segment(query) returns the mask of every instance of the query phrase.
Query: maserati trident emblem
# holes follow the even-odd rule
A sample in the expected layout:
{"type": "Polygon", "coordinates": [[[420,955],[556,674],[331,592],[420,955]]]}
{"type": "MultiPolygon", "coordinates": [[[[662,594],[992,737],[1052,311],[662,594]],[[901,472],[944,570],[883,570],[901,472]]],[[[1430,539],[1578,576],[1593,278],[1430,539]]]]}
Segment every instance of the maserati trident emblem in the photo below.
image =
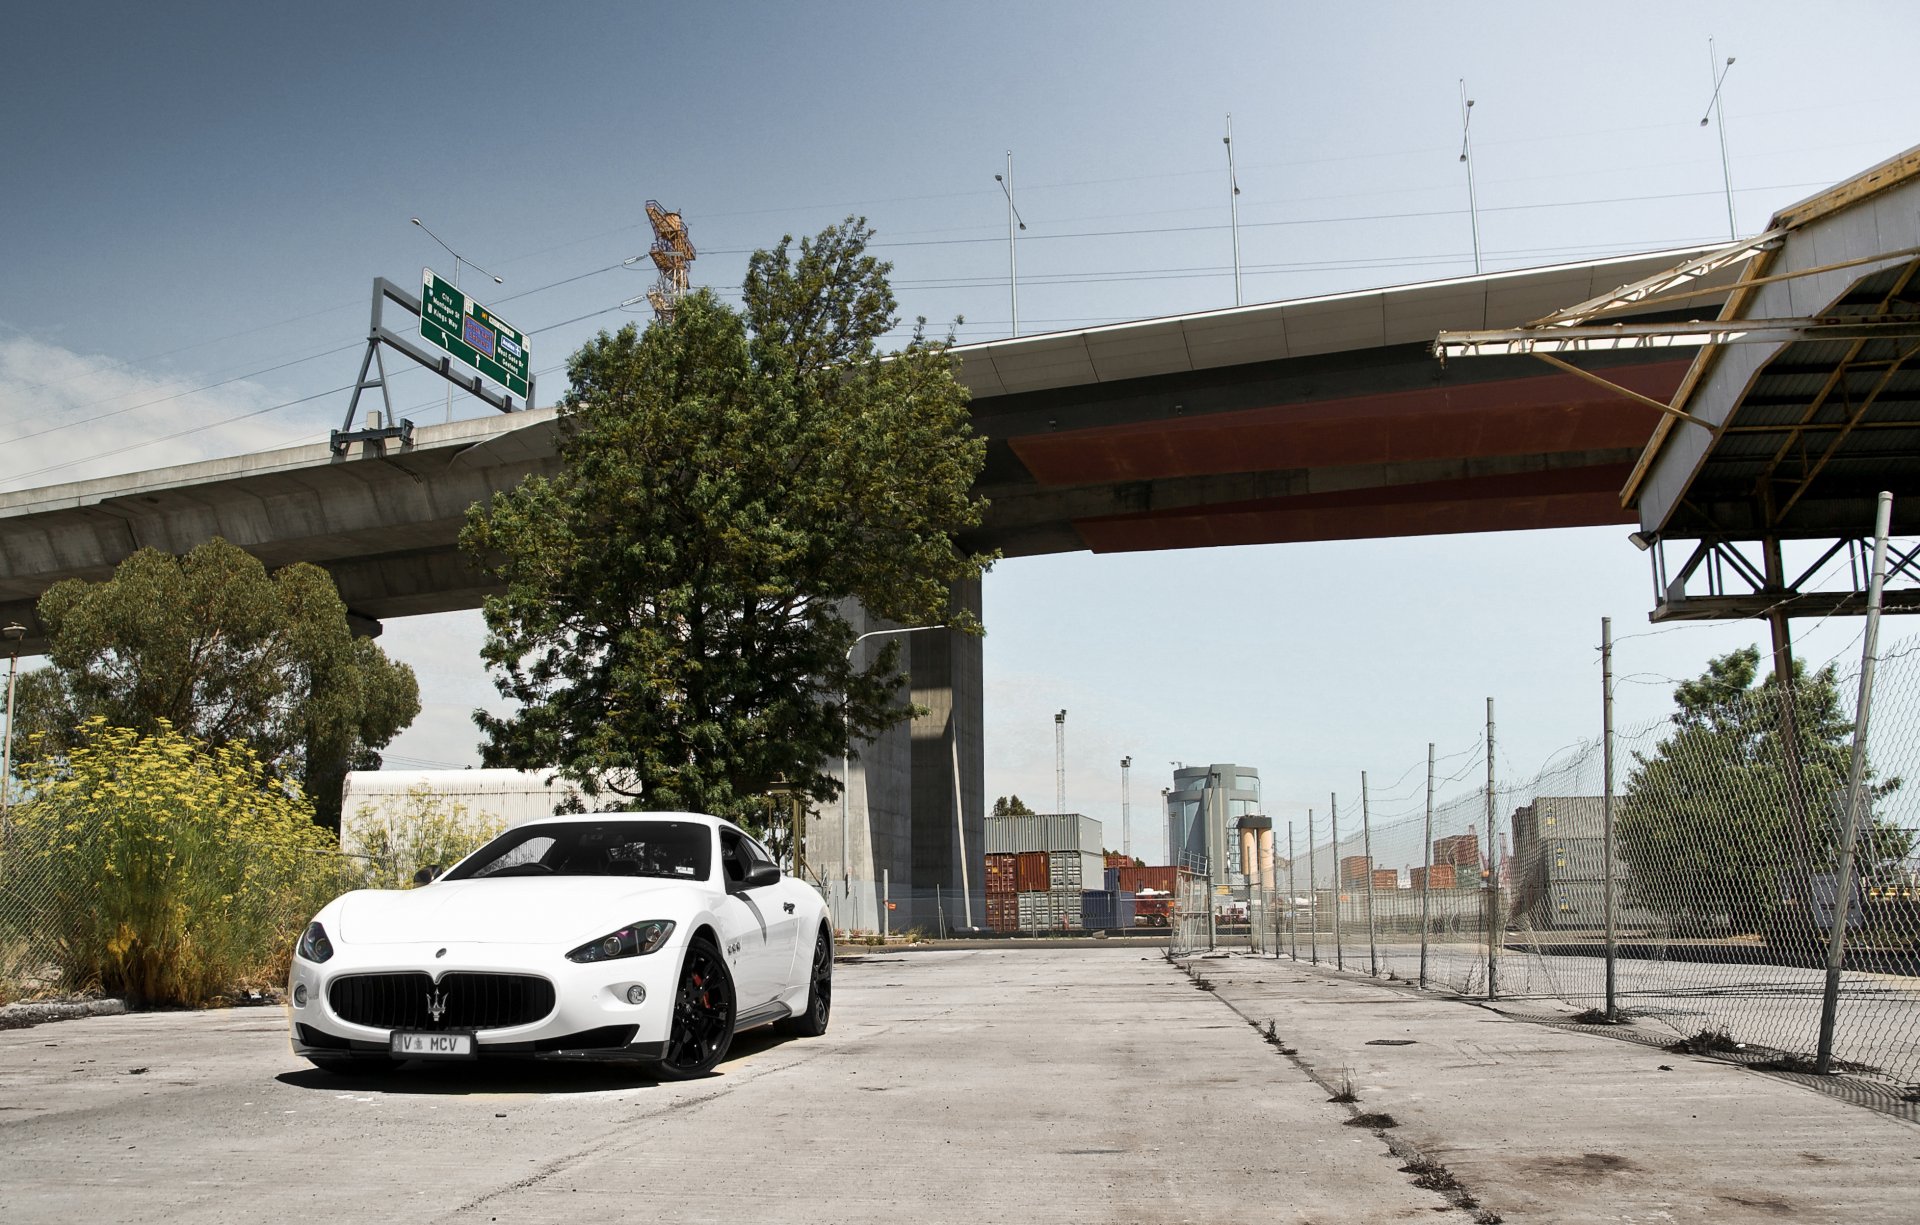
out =
{"type": "Polygon", "coordinates": [[[447,1004],[445,993],[430,990],[427,995],[428,1005],[428,1012],[431,1020],[436,1023],[440,1022],[445,1015],[447,1004]]]}

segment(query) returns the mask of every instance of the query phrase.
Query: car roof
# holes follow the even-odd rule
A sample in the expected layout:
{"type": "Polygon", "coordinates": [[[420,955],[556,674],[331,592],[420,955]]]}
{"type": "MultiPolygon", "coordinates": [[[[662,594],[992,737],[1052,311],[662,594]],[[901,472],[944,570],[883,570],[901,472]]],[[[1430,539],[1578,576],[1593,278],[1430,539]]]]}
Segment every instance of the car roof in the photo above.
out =
{"type": "Polygon", "coordinates": [[[516,823],[515,828],[545,824],[583,821],[682,822],[693,822],[715,827],[735,827],[733,822],[706,814],[668,811],[616,811],[557,815],[536,818],[516,823]]]}

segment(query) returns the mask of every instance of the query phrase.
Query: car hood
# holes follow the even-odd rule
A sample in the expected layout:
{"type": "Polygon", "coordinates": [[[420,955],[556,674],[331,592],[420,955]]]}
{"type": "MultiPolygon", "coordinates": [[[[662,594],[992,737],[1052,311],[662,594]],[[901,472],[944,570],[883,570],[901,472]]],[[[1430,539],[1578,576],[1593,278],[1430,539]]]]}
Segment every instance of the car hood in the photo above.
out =
{"type": "Polygon", "coordinates": [[[595,877],[559,877],[445,881],[410,890],[367,890],[345,895],[336,906],[337,938],[346,944],[371,945],[435,942],[541,944],[578,944],[629,923],[657,919],[685,920],[695,908],[698,891],[678,881],[595,877]]]}

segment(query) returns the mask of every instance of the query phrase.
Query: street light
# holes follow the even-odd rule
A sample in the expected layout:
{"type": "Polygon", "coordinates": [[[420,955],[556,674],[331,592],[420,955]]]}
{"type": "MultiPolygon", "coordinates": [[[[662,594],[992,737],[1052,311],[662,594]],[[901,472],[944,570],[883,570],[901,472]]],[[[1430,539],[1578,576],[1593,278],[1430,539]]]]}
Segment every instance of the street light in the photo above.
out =
{"type": "Polygon", "coordinates": [[[6,639],[9,649],[9,666],[5,707],[5,731],[4,742],[0,742],[0,856],[4,855],[10,832],[10,807],[8,791],[11,767],[10,751],[13,733],[13,703],[19,646],[27,631],[25,627],[17,623],[10,623],[0,629],[0,635],[6,639]]]}
{"type": "Polygon", "coordinates": [[[1017,286],[1017,256],[1015,247],[1016,229],[1023,231],[1028,228],[1018,212],[1014,199],[1012,183],[1013,175],[1011,150],[1006,153],[1007,167],[1005,176],[996,173],[993,177],[996,183],[1000,185],[1008,203],[1010,282],[1010,300],[1012,319],[1012,336],[1019,337],[1019,328],[1017,286]]]}
{"type": "MultiPolygon", "coordinates": [[[[849,820],[848,795],[850,788],[850,758],[851,722],[847,692],[843,687],[842,702],[844,723],[840,825],[840,849],[843,901],[850,901],[850,871],[848,849],[849,820]]],[[[860,643],[871,637],[906,634],[923,631],[948,628],[944,622],[940,624],[869,631],[858,635],[846,652],[847,664],[851,667],[851,656],[860,643]]],[[[841,926],[838,915],[835,926],[841,926]]]]}

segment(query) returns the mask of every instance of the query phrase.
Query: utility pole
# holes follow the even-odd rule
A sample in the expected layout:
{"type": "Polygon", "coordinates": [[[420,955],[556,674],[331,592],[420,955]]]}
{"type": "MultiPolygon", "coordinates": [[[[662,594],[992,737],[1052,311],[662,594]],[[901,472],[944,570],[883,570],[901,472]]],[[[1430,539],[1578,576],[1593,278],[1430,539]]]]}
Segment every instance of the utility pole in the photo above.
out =
{"type": "Polygon", "coordinates": [[[1130,772],[1131,758],[1129,754],[1121,759],[1122,810],[1123,854],[1131,861],[1130,838],[1130,772]]]}

